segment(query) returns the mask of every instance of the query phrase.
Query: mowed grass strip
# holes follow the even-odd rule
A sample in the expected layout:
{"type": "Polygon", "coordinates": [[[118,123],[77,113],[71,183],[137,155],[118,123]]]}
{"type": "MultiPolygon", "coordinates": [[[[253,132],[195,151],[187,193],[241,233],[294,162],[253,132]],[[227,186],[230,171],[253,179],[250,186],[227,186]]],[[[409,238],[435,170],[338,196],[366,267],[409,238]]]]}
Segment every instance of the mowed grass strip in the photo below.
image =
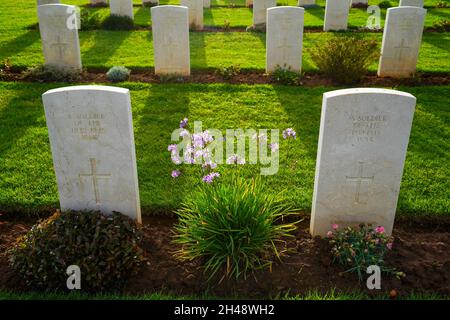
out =
{"type": "MultiPolygon", "coordinates": [[[[265,67],[265,35],[261,33],[213,32],[195,32],[190,34],[191,64],[192,70],[200,70],[217,69],[225,66],[238,65],[243,69],[264,71],[265,67]]],[[[113,66],[121,65],[136,69],[146,69],[154,67],[152,35],[149,31],[134,32],[97,30],[93,31],[80,32],[81,51],[84,68],[107,69],[113,66]]],[[[11,33],[0,34],[0,61],[9,59],[12,65],[20,68],[24,68],[44,63],[39,32],[35,30],[22,30],[11,33]]],[[[450,33],[424,33],[417,69],[419,72],[436,73],[448,73],[450,57],[450,33]]],[[[309,72],[317,72],[317,68],[310,57],[309,50],[333,37],[351,37],[355,35],[351,33],[305,33],[304,37],[303,60],[303,70],[309,72]]],[[[356,35],[368,39],[375,39],[381,48],[382,34],[369,33],[356,35]]],[[[376,72],[378,65],[378,59],[374,59],[370,67],[370,72],[376,72]]]]}
{"type": "MultiPolygon", "coordinates": [[[[297,208],[309,211],[311,206],[322,97],[323,93],[334,88],[312,88],[258,85],[253,86],[217,84],[211,85],[189,84],[175,84],[155,85],[136,83],[126,83],[121,86],[131,89],[141,201],[144,212],[166,211],[177,207],[199,181],[199,175],[190,175],[196,170],[191,165],[180,179],[175,180],[170,177],[170,172],[177,167],[171,163],[167,149],[172,131],[178,127],[180,119],[187,117],[191,120],[203,120],[203,128],[216,128],[222,130],[230,128],[273,128],[281,130],[290,127],[297,129],[298,138],[292,146],[289,159],[286,159],[287,142],[281,140],[280,151],[281,164],[278,174],[266,178],[268,185],[267,192],[283,192],[297,208]]],[[[65,85],[60,84],[0,83],[0,208],[4,210],[17,209],[31,212],[58,206],[57,190],[41,96],[47,90],[65,85]]],[[[418,102],[405,167],[398,207],[403,214],[450,214],[450,182],[448,178],[450,174],[450,114],[447,101],[450,93],[450,86],[398,88],[417,96],[418,102]]],[[[246,178],[259,174],[258,167],[245,166],[242,173],[246,178]]],[[[223,177],[229,176],[232,169],[224,165],[220,170],[223,177]]]]}

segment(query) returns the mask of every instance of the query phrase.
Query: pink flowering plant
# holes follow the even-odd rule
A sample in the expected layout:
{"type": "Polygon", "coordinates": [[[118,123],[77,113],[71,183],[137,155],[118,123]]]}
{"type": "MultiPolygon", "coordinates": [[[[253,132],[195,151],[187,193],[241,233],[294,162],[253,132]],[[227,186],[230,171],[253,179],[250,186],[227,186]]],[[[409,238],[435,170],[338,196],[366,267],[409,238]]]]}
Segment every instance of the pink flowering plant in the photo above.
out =
{"type": "Polygon", "coordinates": [[[385,266],[384,258],[386,253],[393,248],[393,237],[386,235],[384,226],[371,227],[373,226],[363,224],[356,228],[349,227],[341,228],[337,224],[333,224],[332,229],[328,232],[327,236],[332,247],[331,252],[333,256],[333,261],[348,268],[345,272],[356,272],[361,281],[369,265],[378,265],[383,272],[394,274],[399,277],[404,275],[403,274],[385,266]]]}

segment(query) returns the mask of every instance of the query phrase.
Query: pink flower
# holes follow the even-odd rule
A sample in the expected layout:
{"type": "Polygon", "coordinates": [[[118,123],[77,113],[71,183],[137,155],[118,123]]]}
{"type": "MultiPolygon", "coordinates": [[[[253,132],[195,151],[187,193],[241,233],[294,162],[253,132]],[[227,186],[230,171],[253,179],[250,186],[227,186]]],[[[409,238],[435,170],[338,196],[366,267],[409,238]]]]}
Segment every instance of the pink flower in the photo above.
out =
{"type": "Polygon", "coordinates": [[[337,224],[333,224],[332,227],[335,231],[336,230],[339,228],[339,225],[337,224]]]}
{"type": "Polygon", "coordinates": [[[375,228],[375,232],[381,234],[385,232],[385,228],[383,226],[379,226],[375,228]]]}
{"type": "Polygon", "coordinates": [[[333,232],[332,231],[328,231],[327,233],[327,237],[331,237],[330,238],[333,236],[333,232]]]}
{"type": "Polygon", "coordinates": [[[176,178],[180,176],[181,175],[181,171],[177,170],[173,170],[171,174],[172,178],[176,178]]]}
{"type": "Polygon", "coordinates": [[[389,242],[391,243],[387,243],[386,246],[389,250],[392,250],[393,244],[394,243],[389,242]]]}

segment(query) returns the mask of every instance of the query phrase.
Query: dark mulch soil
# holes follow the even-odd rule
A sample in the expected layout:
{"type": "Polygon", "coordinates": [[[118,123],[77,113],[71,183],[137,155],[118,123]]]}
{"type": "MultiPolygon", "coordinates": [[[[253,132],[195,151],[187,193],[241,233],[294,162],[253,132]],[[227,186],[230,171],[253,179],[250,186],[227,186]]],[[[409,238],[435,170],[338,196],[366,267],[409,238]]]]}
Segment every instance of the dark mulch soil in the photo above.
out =
{"type": "MultiPolygon", "coordinates": [[[[406,273],[406,277],[400,280],[383,275],[381,292],[368,291],[365,287],[365,283],[359,283],[355,273],[343,273],[344,269],[333,264],[329,253],[330,249],[326,240],[310,237],[308,230],[309,222],[306,218],[300,225],[294,237],[287,240],[287,246],[290,252],[282,258],[282,262],[276,262],[271,270],[262,270],[245,280],[225,280],[220,283],[217,279],[209,283],[199,261],[191,262],[182,262],[176,259],[173,254],[179,247],[172,243],[173,225],[177,219],[166,217],[145,217],[144,221],[145,231],[144,248],[149,261],[137,277],[132,278],[124,290],[125,294],[138,294],[152,292],[161,292],[188,295],[195,294],[200,295],[206,292],[211,295],[226,297],[268,298],[288,294],[303,294],[311,290],[326,292],[333,288],[339,292],[364,291],[369,295],[386,294],[395,289],[399,297],[413,292],[420,293],[435,293],[450,296],[450,219],[447,217],[430,220],[424,219],[398,219],[393,233],[395,237],[394,248],[388,255],[386,260],[388,265],[406,273]]],[[[0,289],[15,290],[24,290],[23,286],[8,266],[6,251],[20,234],[24,234],[35,221],[30,220],[10,220],[0,215],[0,289]]]]}
{"type": "MultiPolygon", "coordinates": [[[[193,71],[190,77],[182,79],[181,83],[194,83],[207,84],[218,83],[241,84],[276,84],[276,82],[268,75],[263,72],[249,71],[243,71],[236,75],[226,79],[217,72],[213,71],[193,71]]],[[[431,85],[435,86],[442,85],[450,85],[450,75],[428,74],[419,74],[413,78],[398,79],[390,78],[381,78],[374,75],[366,75],[356,86],[370,86],[393,87],[402,85],[409,86],[422,86],[431,85]]],[[[330,78],[319,74],[305,74],[301,79],[299,86],[307,87],[328,86],[335,86],[339,84],[333,82],[330,78]]],[[[135,82],[152,83],[162,83],[161,79],[150,70],[132,70],[129,81],[135,82]]],[[[80,83],[111,83],[106,77],[106,70],[93,70],[83,73],[80,83]]],[[[16,72],[9,72],[3,75],[1,80],[6,81],[22,81],[39,82],[38,79],[25,79],[18,69],[16,72]]]]}

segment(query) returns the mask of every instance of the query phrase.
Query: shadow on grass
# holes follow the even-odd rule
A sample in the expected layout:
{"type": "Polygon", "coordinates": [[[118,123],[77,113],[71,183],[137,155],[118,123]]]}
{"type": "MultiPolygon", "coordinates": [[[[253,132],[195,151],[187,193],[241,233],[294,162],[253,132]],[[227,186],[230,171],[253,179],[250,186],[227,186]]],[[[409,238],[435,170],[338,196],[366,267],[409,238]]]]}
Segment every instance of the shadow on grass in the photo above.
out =
{"type": "Polygon", "coordinates": [[[32,45],[39,40],[39,30],[29,30],[25,33],[24,33],[8,42],[2,45],[0,52],[0,60],[3,60],[9,57],[15,56],[17,54],[23,51],[28,47],[32,45]]]}
{"type": "Polygon", "coordinates": [[[113,31],[99,30],[97,31],[92,31],[88,33],[80,33],[81,48],[83,48],[85,42],[93,42],[92,46],[86,50],[82,50],[82,59],[84,64],[97,66],[104,65],[106,61],[113,56],[120,47],[125,40],[131,35],[131,32],[123,31],[113,31]]]}

